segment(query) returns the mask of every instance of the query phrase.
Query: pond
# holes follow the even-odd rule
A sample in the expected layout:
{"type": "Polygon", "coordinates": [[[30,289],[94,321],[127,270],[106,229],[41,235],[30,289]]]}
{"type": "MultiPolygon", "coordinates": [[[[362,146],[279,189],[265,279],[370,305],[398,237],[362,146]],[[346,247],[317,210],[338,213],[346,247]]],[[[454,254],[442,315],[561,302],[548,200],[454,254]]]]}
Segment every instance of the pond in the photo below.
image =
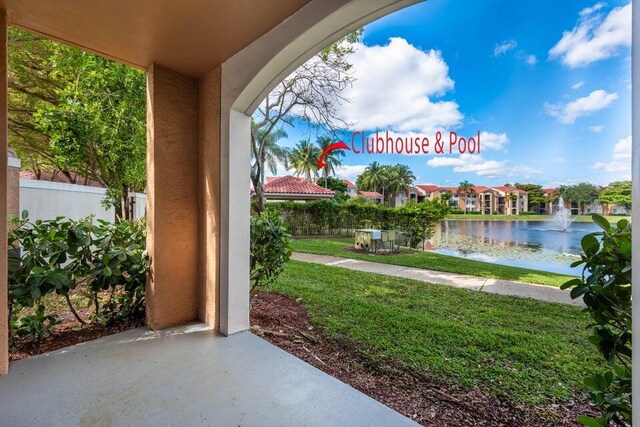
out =
{"type": "Polygon", "coordinates": [[[572,223],[566,231],[559,230],[553,221],[539,221],[462,220],[444,220],[436,229],[427,249],[439,253],[499,264],[529,268],[565,274],[580,275],[581,267],[571,269],[570,264],[579,258],[581,250],[580,243],[583,235],[600,230],[594,223],[572,223]]]}

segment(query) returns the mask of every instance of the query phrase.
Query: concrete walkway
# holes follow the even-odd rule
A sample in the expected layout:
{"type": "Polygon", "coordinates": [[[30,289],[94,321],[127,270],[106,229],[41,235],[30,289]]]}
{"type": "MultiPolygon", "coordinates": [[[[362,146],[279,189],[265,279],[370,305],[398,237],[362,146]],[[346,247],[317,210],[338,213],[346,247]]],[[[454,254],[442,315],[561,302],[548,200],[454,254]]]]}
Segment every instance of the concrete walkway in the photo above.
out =
{"type": "Polygon", "coordinates": [[[143,327],[12,363],[8,375],[0,377],[0,426],[218,426],[222,427],[281,426],[418,426],[414,422],[360,392],[248,332],[224,338],[198,324],[155,332],[143,327]]]}
{"type": "Polygon", "coordinates": [[[416,280],[424,282],[444,285],[497,294],[529,298],[542,301],[565,304],[583,307],[582,300],[576,300],[570,299],[569,292],[551,286],[488,278],[416,268],[345,258],[296,252],[291,256],[294,260],[344,268],[348,269],[416,280]]]}

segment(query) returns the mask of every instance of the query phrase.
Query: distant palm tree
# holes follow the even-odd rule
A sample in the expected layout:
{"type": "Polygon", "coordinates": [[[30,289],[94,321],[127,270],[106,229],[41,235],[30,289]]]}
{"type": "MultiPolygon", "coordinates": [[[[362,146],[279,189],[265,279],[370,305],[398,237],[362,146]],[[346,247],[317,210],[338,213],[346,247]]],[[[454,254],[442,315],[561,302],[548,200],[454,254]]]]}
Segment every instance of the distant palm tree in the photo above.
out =
{"type": "MultiPolygon", "coordinates": [[[[330,174],[335,174],[335,168],[340,166],[341,162],[340,158],[344,157],[345,155],[344,151],[340,150],[333,150],[326,154],[324,161],[325,165],[322,169],[322,173],[324,178],[325,178],[324,183],[326,189],[327,185],[327,179],[330,174]]],[[[333,140],[329,137],[325,136],[326,137],[319,137],[316,142],[320,150],[321,154],[327,147],[332,144],[333,140]]]]}
{"type": "Polygon", "coordinates": [[[458,187],[458,192],[461,193],[467,194],[471,194],[475,193],[475,186],[467,180],[460,182],[459,186],[458,187]]]}
{"type": "Polygon", "coordinates": [[[386,167],[374,161],[366,167],[362,174],[358,177],[356,187],[365,191],[373,191],[380,192],[384,195],[385,186],[387,179],[385,168],[386,167]]]}
{"type": "Polygon", "coordinates": [[[290,166],[293,168],[295,174],[298,176],[304,175],[305,179],[310,182],[314,179],[313,178],[318,176],[318,170],[317,161],[321,153],[319,148],[308,140],[301,140],[294,148],[291,152],[289,159],[290,166]]]}
{"type": "Polygon", "coordinates": [[[408,187],[412,185],[416,178],[415,176],[407,165],[397,164],[395,166],[389,167],[388,182],[388,188],[393,200],[395,195],[399,193],[405,193],[408,191],[408,187]]]}
{"type": "MultiPolygon", "coordinates": [[[[256,139],[261,140],[262,144],[258,153],[261,170],[261,182],[264,186],[265,176],[265,165],[273,175],[277,174],[277,163],[280,162],[286,168],[288,168],[289,152],[287,148],[278,145],[277,141],[288,136],[286,132],[282,129],[275,130],[265,136],[265,129],[255,128],[251,130],[256,134],[256,139]]],[[[255,153],[252,152],[252,157],[255,161],[255,153]]]]}

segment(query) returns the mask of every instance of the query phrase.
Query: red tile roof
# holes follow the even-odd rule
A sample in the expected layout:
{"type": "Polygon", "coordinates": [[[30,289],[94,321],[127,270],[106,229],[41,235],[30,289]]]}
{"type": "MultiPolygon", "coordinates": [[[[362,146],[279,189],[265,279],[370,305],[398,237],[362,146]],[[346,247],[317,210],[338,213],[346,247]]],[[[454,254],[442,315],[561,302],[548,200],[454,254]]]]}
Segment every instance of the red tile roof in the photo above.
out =
{"type": "Polygon", "coordinates": [[[426,192],[430,192],[429,193],[434,191],[439,190],[440,187],[436,185],[429,185],[423,184],[425,185],[419,185],[415,186],[426,192]]]}
{"type": "Polygon", "coordinates": [[[383,195],[377,192],[373,191],[358,191],[357,194],[361,196],[372,198],[381,198],[384,196],[383,195]]]}
{"type": "Polygon", "coordinates": [[[523,190],[521,190],[515,187],[500,186],[498,187],[491,187],[494,189],[503,192],[507,193],[509,192],[523,194],[528,194],[528,192],[523,190]]]}
{"type": "Polygon", "coordinates": [[[475,193],[482,193],[487,191],[491,189],[490,188],[485,186],[474,186],[474,189],[475,193]]]}
{"type": "Polygon", "coordinates": [[[343,181],[347,186],[349,188],[356,188],[356,187],[353,183],[348,180],[344,179],[343,181]]]}
{"type": "Polygon", "coordinates": [[[20,171],[20,178],[24,179],[46,181],[81,185],[104,188],[104,185],[95,180],[83,177],[75,173],[70,173],[71,179],[66,175],[58,171],[53,172],[47,171],[42,171],[39,179],[33,171],[20,171]]]}
{"type": "Polygon", "coordinates": [[[335,192],[307,181],[303,178],[290,176],[286,176],[282,177],[272,177],[268,179],[263,188],[264,193],[276,194],[306,194],[329,195],[334,195],[335,192]]]}
{"type": "Polygon", "coordinates": [[[556,189],[550,188],[545,188],[547,189],[542,189],[542,192],[546,194],[552,194],[556,192],[556,189]]]}
{"type": "Polygon", "coordinates": [[[454,194],[457,194],[458,192],[458,188],[456,187],[438,187],[438,191],[443,192],[449,191],[450,192],[454,194]]]}

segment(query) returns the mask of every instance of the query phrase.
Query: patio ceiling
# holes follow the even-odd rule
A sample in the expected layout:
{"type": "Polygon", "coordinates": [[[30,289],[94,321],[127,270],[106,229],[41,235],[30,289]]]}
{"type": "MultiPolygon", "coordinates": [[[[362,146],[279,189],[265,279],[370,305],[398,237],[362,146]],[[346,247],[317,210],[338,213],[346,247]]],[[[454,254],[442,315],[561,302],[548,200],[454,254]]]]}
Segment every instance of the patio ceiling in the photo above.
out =
{"type": "Polygon", "coordinates": [[[164,0],[42,0],[34,1],[12,0],[0,0],[0,7],[7,10],[10,25],[14,25],[136,67],[146,69],[153,63],[193,77],[198,77],[216,67],[260,37],[306,4],[310,0],[279,0],[276,8],[271,1],[237,0],[192,0],[186,1],[164,0]]]}

